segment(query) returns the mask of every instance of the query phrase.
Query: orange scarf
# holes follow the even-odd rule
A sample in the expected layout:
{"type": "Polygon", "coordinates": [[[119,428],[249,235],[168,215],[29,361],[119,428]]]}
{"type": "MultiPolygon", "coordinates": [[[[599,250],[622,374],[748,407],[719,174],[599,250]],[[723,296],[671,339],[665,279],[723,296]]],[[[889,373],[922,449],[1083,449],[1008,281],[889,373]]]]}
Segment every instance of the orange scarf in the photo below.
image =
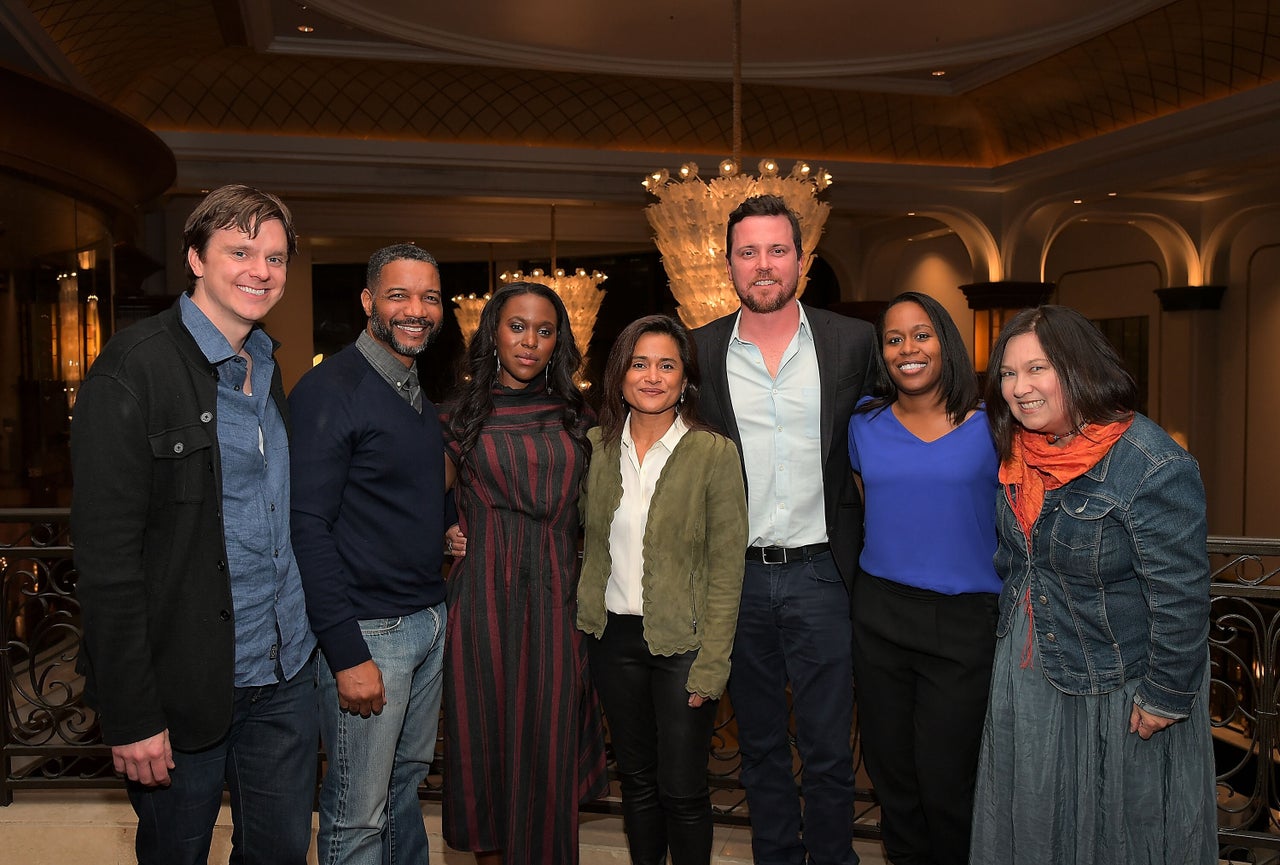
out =
{"type": "MultiPolygon", "coordinates": [[[[1066,446],[1058,447],[1049,443],[1045,435],[1020,428],[1015,432],[1010,458],[1001,464],[998,475],[999,481],[1004,487],[1006,497],[1024,533],[1030,555],[1032,528],[1042,509],[1046,491],[1059,488],[1082,475],[1098,463],[1133,422],[1131,417],[1102,426],[1086,425],[1066,446]]],[[[1034,666],[1034,614],[1028,585],[1023,601],[1028,617],[1027,631],[1020,666],[1025,669],[1034,666]]]]}
{"type": "Polygon", "coordinates": [[[1011,456],[999,467],[999,481],[1004,486],[1006,496],[1030,545],[1032,528],[1043,506],[1046,490],[1056,489],[1083,475],[1100,461],[1132,423],[1131,417],[1105,425],[1086,425],[1066,446],[1058,447],[1049,443],[1044,434],[1018,429],[1013,438],[1011,456]]]}

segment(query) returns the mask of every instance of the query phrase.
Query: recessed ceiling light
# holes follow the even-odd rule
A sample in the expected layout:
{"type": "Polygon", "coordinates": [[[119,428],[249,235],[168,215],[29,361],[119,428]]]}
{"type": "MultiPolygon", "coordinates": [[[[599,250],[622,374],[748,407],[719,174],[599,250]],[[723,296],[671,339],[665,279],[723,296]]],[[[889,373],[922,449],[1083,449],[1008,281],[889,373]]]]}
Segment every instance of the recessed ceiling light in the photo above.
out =
{"type": "Polygon", "coordinates": [[[940,69],[932,71],[931,75],[934,77],[945,77],[947,73],[945,70],[940,69]]]}
{"type": "Polygon", "coordinates": [[[314,32],[315,28],[310,25],[303,24],[297,26],[297,30],[302,33],[310,33],[314,32]]]}
{"type": "Polygon", "coordinates": [[[1109,197],[1117,197],[1118,193],[1116,192],[1108,192],[1107,195],[1109,197]]]}
{"type": "Polygon", "coordinates": [[[1081,205],[1083,203],[1083,199],[1073,199],[1073,204],[1077,205],[1081,205]]]}

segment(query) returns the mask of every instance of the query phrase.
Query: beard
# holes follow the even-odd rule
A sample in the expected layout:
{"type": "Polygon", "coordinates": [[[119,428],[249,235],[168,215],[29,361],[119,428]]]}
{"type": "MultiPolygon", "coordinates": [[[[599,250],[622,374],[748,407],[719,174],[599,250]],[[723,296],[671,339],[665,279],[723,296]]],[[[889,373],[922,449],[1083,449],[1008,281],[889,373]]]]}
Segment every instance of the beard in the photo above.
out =
{"type": "Polygon", "coordinates": [[[748,284],[745,291],[739,287],[735,286],[742,305],[750,311],[759,314],[766,314],[776,312],[784,308],[795,299],[797,288],[796,282],[787,282],[779,280],[774,286],[770,286],[771,292],[757,293],[752,293],[753,285],[748,284]]]}
{"type": "Polygon", "coordinates": [[[369,317],[369,327],[373,335],[388,345],[396,354],[411,358],[416,357],[428,348],[437,336],[437,330],[433,321],[427,318],[417,317],[402,317],[389,323],[383,318],[375,305],[369,317]],[[394,329],[396,324],[424,327],[427,332],[421,345],[406,345],[400,342],[394,329]]]}

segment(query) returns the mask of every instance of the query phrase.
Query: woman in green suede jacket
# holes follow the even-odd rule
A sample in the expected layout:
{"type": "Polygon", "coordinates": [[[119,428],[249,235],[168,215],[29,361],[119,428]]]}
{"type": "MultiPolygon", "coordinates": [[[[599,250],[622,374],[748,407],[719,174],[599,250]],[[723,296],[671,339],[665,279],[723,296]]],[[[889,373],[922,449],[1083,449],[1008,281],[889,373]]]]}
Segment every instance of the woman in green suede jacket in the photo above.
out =
{"type": "Polygon", "coordinates": [[[670,316],[648,316],[629,325],[617,339],[606,366],[599,426],[588,433],[594,451],[579,503],[585,523],[584,561],[578,591],[578,627],[587,632],[591,675],[607,716],[621,782],[625,830],[634,865],[660,865],[670,852],[672,865],[705,865],[711,860],[712,814],[706,776],[707,756],[718,702],[727,682],[741,589],[747,533],[746,499],[739,455],[732,441],[707,429],[697,416],[697,354],[687,330],[670,316]]]}

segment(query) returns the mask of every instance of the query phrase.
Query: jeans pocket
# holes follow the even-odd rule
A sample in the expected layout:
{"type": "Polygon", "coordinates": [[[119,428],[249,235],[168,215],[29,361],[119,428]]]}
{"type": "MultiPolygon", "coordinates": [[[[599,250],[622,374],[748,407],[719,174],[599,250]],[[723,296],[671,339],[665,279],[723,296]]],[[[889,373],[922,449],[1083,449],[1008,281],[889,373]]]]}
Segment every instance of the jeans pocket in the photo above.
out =
{"type": "Polygon", "coordinates": [[[403,622],[403,617],[388,617],[375,619],[361,620],[359,624],[362,636],[368,637],[391,633],[399,629],[403,622]]]}

